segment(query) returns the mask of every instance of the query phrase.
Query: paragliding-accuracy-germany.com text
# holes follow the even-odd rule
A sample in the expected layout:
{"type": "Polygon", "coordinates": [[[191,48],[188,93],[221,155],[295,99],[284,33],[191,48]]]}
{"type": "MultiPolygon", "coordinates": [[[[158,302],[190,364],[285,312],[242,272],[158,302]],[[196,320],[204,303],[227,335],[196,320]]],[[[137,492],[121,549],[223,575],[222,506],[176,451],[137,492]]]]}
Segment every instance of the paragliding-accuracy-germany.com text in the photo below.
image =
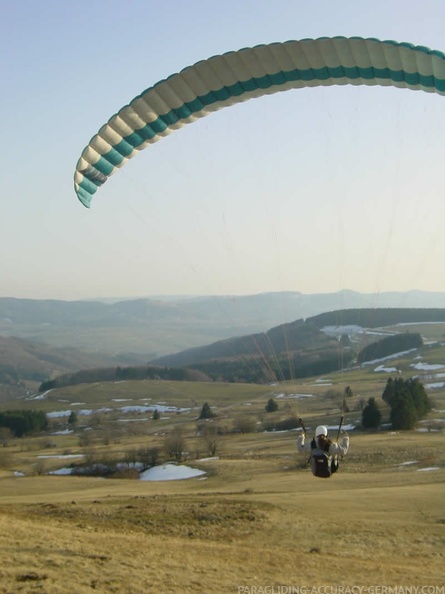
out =
{"type": "Polygon", "coordinates": [[[283,586],[237,586],[237,590],[238,594],[445,594],[445,586],[387,586],[381,585],[377,586],[283,586]]]}

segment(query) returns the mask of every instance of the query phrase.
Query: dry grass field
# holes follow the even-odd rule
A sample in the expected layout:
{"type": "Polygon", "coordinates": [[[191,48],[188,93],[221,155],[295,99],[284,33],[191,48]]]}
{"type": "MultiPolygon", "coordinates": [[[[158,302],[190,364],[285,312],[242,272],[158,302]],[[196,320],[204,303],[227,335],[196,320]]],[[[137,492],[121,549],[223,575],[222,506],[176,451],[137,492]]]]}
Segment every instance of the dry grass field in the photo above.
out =
{"type": "Polygon", "coordinates": [[[245,441],[244,455],[189,463],[208,472],[205,479],[160,482],[72,477],[44,476],[0,479],[0,592],[84,593],[93,591],[138,594],[153,592],[215,593],[238,592],[240,587],[259,588],[273,587],[444,585],[445,551],[444,435],[434,433],[403,435],[384,434],[352,436],[351,453],[343,462],[339,473],[328,480],[315,479],[294,454],[295,437],[284,434],[264,437],[269,447],[255,434],[245,441]],[[418,464],[402,465],[415,459],[418,464]],[[436,467],[440,470],[419,470],[436,467]]]}
{"type": "MultiPolygon", "coordinates": [[[[374,433],[350,431],[351,447],[337,474],[328,480],[314,478],[295,448],[297,431],[263,432],[266,399],[274,394],[279,404],[278,418],[301,414],[310,428],[321,422],[336,424],[340,416],[336,394],[350,383],[354,392],[345,421],[356,425],[360,418],[359,399],[381,395],[387,377],[363,369],[324,379],[279,386],[216,385],[163,382],[128,382],[56,389],[41,400],[14,402],[14,406],[55,410],[104,407],[113,402],[114,411],[80,419],[74,433],[14,440],[0,451],[0,593],[80,594],[94,592],[107,594],[267,592],[271,594],[312,591],[323,594],[336,587],[434,586],[443,594],[445,557],[445,437],[442,429],[445,405],[444,389],[435,393],[436,407],[423,427],[431,430],[394,433],[386,428],[374,433]],[[164,482],[49,475],[45,473],[68,463],[56,458],[36,458],[41,455],[86,454],[79,437],[88,431],[96,436],[89,446],[98,455],[121,456],[130,448],[159,445],[173,426],[181,426],[186,437],[188,454],[185,464],[206,471],[203,477],[164,482]],[[217,415],[216,421],[226,429],[215,457],[209,457],[195,428],[200,406],[208,399],[217,415]],[[184,412],[163,414],[158,422],[145,412],[131,412],[132,422],[123,422],[117,406],[161,402],[184,408],[184,412]],[[254,418],[258,431],[245,433],[229,431],[232,422],[241,415],[254,418]],[[26,476],[13,476],[13,470],[21,470],[26,476]]],[[[55,418],[51,430],[60,429],[55,418]]]]}

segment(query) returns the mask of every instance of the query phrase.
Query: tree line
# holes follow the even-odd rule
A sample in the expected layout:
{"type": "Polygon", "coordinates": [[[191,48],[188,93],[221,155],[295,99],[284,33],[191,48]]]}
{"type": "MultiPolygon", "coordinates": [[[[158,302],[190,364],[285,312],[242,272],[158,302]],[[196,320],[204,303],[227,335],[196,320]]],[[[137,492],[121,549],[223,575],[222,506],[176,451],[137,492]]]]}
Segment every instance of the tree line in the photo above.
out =
{"type": "Polygon", "coordinates": [[[307,319],[319,328],[326,326],[355,325],[367,328],[373,328],[389,326],[400,323],[442,322],[445,321],[445,309],[441,308],[352,308],[354,309],[340,310],[319,314],[307,319]]]}
{"type": "Polygon", "coordinates": [[[48,421],[45,412],[41,411],[21,410],[16,410],[14,411],[10,411],[0,412],[0,427],[5,427],[11,430],[11,431],[15,437],[21,437],[27,434],[40,432],[46,429],[48,425],[48,421]]]}
{"type": "Polygon", "coordinates": [[[45,391],[56,388],[87,383],[150,379],[157,380],[161,379],[175,381],[199,381],[203,379],[202,375],[191,369],[175,367],[133,366],[123,367],[119,367],[88,369],[62,375],[54,379],[43,382],[39,388],[39,392],[45,391]]]}
{"type": "Polygon", "coordinates": [[[233,383],[265,383],[277,380],[288,380],[329,373],[340,370],[340,365],[347,365],[352,359],[352,353],[345,352],[340,364],[338,351],[333,347],[329,349],[315,349],[308,353],[301,352],[279,353],[269,357],[247,356],[212,360],[184,367],[139,366],[88,369],[62,375],[54,379],[43,382],[39,388],[40,393],[51,389],[84,383],[148,379],[178,381],[219,381],[233,383]]]}
{"type": "Polygon", "coordinates": [[[357,357],[357,363],[361,364],[365,362],[383,358],[396,353],[407,351],[413,349],[423,347],[423,339],[419,333],[404,333],[386,337],[376,342],[369,344],[360,351],[357,357]]]}

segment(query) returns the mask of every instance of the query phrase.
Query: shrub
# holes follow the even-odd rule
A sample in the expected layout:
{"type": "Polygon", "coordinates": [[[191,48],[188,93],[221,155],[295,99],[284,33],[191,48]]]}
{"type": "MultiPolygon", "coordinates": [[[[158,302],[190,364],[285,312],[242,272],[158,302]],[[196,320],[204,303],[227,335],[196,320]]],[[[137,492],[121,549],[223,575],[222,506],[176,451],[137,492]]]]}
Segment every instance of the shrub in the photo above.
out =
{"type": "Polygon", "coordinates": [[[235,418],[233,422],[235,431],[242,433],[250,433],[255,432],[256,428],[256,422],[255,418],[247,415],[242,415],[235,418]]]}

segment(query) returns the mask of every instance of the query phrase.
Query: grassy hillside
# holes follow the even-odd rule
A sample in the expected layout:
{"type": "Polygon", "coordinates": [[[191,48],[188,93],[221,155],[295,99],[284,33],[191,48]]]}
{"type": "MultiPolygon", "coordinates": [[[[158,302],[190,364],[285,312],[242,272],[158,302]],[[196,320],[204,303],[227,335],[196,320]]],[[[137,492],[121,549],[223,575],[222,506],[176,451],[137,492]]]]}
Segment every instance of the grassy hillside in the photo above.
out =
{"type": "Polygon", "coordinates": [[[31,390],[36,390],[41,382],[70,371],[115,364],[116,362],[111,356],[91,353],[68,347],[62,348],[56,348],[40,343],[17,338],[0,336],[0,400],[10,399],[14,396],[24,395],[31,390]]]}
{"type": "MultiPolygon", "coordinates": [[[[66,427],[66,419],[52,417],[50,435],[12,440],[0,453],[0,593],[41,591],[62,594],[91,592],[132,594],[213,592],[217,594],[271,588],[360,587],[443,585],[444,543],[443,539],[445,463],[444,432],[445,388],[434,388],[435,409],[417,431],[396,434],[386,428],[370,433],[350,429],[351,448],[335,476],[327,480],[312,478],[304,457],[295,453],[296,431],[264,432],[264,421],[302,415],[310,432],[320,421],[334,427],[339,421],[341,396],[347,384],[353,391],[345,421],[349,425],[359,423],[361,399],[376,396],[387,420],[388,412],[380,398],[388,375],[373,365],[333,375],[274,385],[258,385],[148,381],[92,384],[53,390],[38,399],[9,402],[0,408],[23,407],[49,411],[77,410],[80,420],[72,433],[53,434],[66,427]],[[186,442],[185,465],[206,471],[205,477],[177,481],[157,482],[44,475],[72,462],[57,456],[119,458],[139,447],[162,447],[168,433],[181,426],[186,442]],[[208,401],[216,415],[214,422],[225,428],[215,457],[209,457],[204,440],[196,430],[196,420],[203,402],[208,401]],[[152,420],[150,412],[139,409],[124,411],[124,406],[171,405],[177,409],[162,412],[160,421],[152,420]],[[232,430],[239,417],[254,418],[256,431],[245,433],[232,430]],[[272,395],[280,406],[276,413],[267,414],[263,407],[272,395]],[[13,477],[17,469],[27,476],[13,477]]],[[[445,365],[445,347],[427,348],[391,362],[406,377],[418,372],[427,383],[436,372],[426,368],[434,362],[445,365]],[[422,361],[425,371],[410,367],[422,361]]]]}

